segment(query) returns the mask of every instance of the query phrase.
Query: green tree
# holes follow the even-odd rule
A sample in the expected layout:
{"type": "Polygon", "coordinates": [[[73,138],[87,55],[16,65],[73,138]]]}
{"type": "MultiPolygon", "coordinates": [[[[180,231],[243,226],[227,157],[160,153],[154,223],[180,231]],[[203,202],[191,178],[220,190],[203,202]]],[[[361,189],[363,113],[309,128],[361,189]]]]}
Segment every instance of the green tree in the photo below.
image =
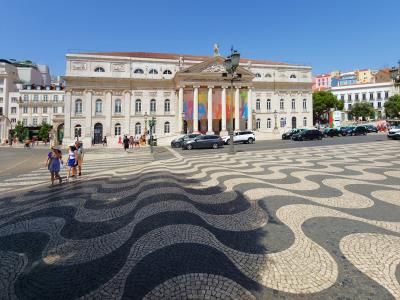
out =
{"type": "Polygon", "coordinates": [[[364,119],[373,115],[375,111],[371,104],[366,102],[360,102],[362,103],[357,103],[352,106],[351,111],[350,111],[353,116],[357,118],[361,117],[364,119]]]}
{"type": "Polygon", "coordinates": [[[14,129],[14,135],[21,143],[28,135],[28,130],[23,124],[21,121],[18,121],[14,129]]]}
{"type": "Polygon", "coordinates": [[[384,105],[385,109],[385,113],[388,118],[396,118],[400,117],[400,95],[394,95],[393,97],[392,95],[384,105]]]}
{"type": "Polygon", "coordinates": [[[49,133],[51,129],[50,125],[44,122],[43,122],[40,127],[38,135],[41,140],[42,138],[42,141],[47,142],[49,138],[49,133]]]}
{"type": "Polygon", "coordinates": [[[342,110],[344,106],[344,102],[343,100],[339,100],[329,91],[319,91],[313,93],[313,107],[314,121],[320,121],[324,119],[327,115],[331,109],[340,110],[342,110]]]}

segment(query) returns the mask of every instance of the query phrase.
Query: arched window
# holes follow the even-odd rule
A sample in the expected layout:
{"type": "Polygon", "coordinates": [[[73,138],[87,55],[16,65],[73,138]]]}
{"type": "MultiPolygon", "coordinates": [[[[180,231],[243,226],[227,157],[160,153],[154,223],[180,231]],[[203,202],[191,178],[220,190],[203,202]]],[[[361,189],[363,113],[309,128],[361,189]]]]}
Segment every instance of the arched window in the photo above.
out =
{"type": "Polygon", "coordinates": [[[94,70],[94,72],[105,72],[105,69],[102,67],[96,67],[94,70]]]}
{"type": "Polygon", "coordinates": [[[307,100],[305,99],[303,99],[303,109],[304,111],[307,110],[307,100]]]}
{"type": "Polygon", "coordinates": [[[135,125],[135,135],[140,135],[141,133],[141,123],[137,122],[135,125]]]}
{"type": "Polygon", "coordinates": [[[255,77],[260,78],[261,78],[261,74],[259,73],[255,73],[255,77]]]}
{"type": "Polygon", "coordinates": [[[258,131],[261,127],[261,121],[258,117],[258,119],[256,119],[256,128],[258,131]]]}
{"type": "Polygon", "coordinates": [[[295,74],[291,74],[290,77],[292,79],[296,78],[296,75],[295,74]]]}
{"type": "Polygon", "coordinates": [[[74,130],[74,134],[75,138],[80,137],[81,137],[82,129],[81,124],[80,126],[79,124],[75,126],[74,130]]]}
{"type": "Polygon", "coordinates": [[[138,68],[134,70],[134,73],[137,74],[144,74],[144,73],[143,69],[139,68],[138,68]]]}
{"type": "Polygon", "coordinates": [[[170,121],[169,123],[168,121],[164,123],[164,132],[165,134],[170,133],[170,121]]]}
{"type": "Polygon", "coordinates": [[[154,99],[153,98],[150,102],[150,112],[156,112],[156,100],[154,99]]]}
{"type": "Polygon", "coordinates": [[[307,127],[307,117],[304,117],[303,120],[303,127],[307,127]]]}
{"type": "Polygon", "coordinates": [[[291,102],[291,106],[292,110],[295,110],[296,108],[296,103],[295,99],[292,99],[291,102]]]}
{"type": "Polygon", "coordinates": [[[142,104],[140,99],[136,99],[135,104],[135,113],[141,113],[142,109],[142,105],[140,104],[142,104]]]}
{"type": "Polygon", "coordinates": [[[267,99],[267,110],[270,111],[271,109],[271,100],[269,99],[267,99]]]}
{"type": "Polygon", "coordinates": [[[101,114],[102,112],[102,101],[101,99],[97,99],[95,103],[95,113],[97,114],[101,114]]]}
{"type": "Polygon", "coordinates": [[[286,126],[286,118],[280,118],[280,127],[283,128],[286,126]]]}
{"type": "Polygon", "coordinates": [[[120,123],[116,123],[115,125],[114,132],[115,136],[117,136],[121,135],[121,125],[120,123]]]}
{"type": "Polygon", "coordinates": [[[261,107],[261,103],[260,99],[257,99],[256,102],[256,110],[259,111],[260,111],[261,107]]]}
{"type": "Polygon", "coordinates": [[[280,110],[284,110],[284,99],[280,99],[280,110]]]}
{"type": "Polygon", "coordinates": [[[116,115],[117,114],[121,113],[122,109],[121,108],[121,101],[120,99],[116,99],[114,105],[116,115]]]}
{"type": "Polygon", "coordinates": [[[268,118],[267,121],[267,128],[271,129],[269,128],[271,128],[271,123],[272,125],[271,120],[271,118],[268,118]]]}
{"type": "Polygon", "coordinates": [[[169,75],[173,73],[168,69],[164,71],[163,74],[166,74],[164,75],[168,74],[169,75]]]}
{"type": "Polygon", "coordinates": [[[170,100],[168,99],[166,99],[164,103],[164,111],[166,112],[170,112],[170,100]]]}
{"type": "Polygon", "coordinates": [[[268,72],[265,76],[265,77],[270,78],[273,76],[269,73],[268,72]]]}
{"type": "Polygon", "coordinates": [[[149,74],[158,74],[158,71],[155,69],[150,69],[149,74]]]}
{"type": "Polygon", "coordinates": [[[82,114],[82,101],[81,99],[77,99],[75,102],[75,114],[78,115],[82,114]]]}

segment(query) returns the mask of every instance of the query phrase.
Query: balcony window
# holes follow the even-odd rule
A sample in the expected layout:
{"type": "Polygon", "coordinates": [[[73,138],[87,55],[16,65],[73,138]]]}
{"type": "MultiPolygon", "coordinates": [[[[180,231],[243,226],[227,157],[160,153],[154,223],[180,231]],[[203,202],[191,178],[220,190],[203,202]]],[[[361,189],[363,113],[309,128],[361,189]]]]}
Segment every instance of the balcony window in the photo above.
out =
{"type": "MultiPolygon", "coordinates": [[[[82,114],[82,101],[81,99],[77,99],[75,102],[75,115],[79,115],[82,114]]],[[[57,113],[57,107],[54,107],[53,110],[54,113],[57,113]]]]}
{"type": "Polygon", "coordinates": [[[101,99],[97,99],[95,103],[95,113],[97,114],[101,114],[102,112],[102,101],[101,99]]]}
{"type": "Polygon", "coordinates": [[[156,100],[154,99],[153,98],[150,102],[150,112],[154,112],[152,113],[156,112],[156,100]]]}
{"type": "Polygon", "coordinates": [[[140,99],[137,99],[135,102],[135,113],[141,113],[142,109],[142,105],[140,104],[142,104],[140,99]]]}
{"type": "Polygon", "coordinates": [[[115,102],[114,106],[114,110],[116,114],[120,114],[122,110],[121,101],[120,99],[116,99],[115,102]]]}
{"type": "Polygon", "coordinates": [[[271,100],[269,99],[267,99],[267,111],[271,111],[271,100]]]}
{"type": "Polygon", "coordinates": [[[168,113],[170,112],[170,100],[168,99],[166,99],[164,103],[164,111],[168,113]]]}
{"type": "Polygon", "coordinates": [[[256,102],[256,111],[260,111],[261,107],[260,106],[261,102],[260,99],[257,99],[256,102]]]}

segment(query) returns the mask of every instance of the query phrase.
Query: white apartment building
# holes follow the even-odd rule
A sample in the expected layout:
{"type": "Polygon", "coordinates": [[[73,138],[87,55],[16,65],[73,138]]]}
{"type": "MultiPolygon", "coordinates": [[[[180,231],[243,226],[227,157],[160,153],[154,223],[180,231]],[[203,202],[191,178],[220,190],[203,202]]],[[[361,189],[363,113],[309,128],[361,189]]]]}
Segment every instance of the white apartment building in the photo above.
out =
{"type": "Polygon", "coordinates": [[[376,110],[375,119],[381,119],[385,117],[384,112],[384,104],[388,99],[389,97],[393,96],[396,92],[393,82],[382,82],[384,83],[379,83],[359,84],[342,86],[332,87],[331,92],[340,100],[344,100],[344,108],[347,120],[351,120],[353,118],[349,112],[352,106],[356,103],[365,102],[370,103],[376,110]]]}
{"type": "Polygon", "coordinates": [[[64,79],[66,84],[64,142],[70,142],[78,136],[89,144],[92,138],[98,144],[105,135],[110,143],[117,143],[119,136],[143,134],[147,126],[145,120],[155,116],[157,120],[155,133],[158,138],[168,138],[179,133],[194,132],[225,134],[231,121],[235,130],[254,129],[264,132],[273,132],[275,117],[281,131],[295,127],[312,126],[311,67],[268,61],[249,59],[242,59],[237,71],[242,77],[231,86],[229,81],[225,76],[224,60],[215,49],[214,56],[200,56],[177,54],[137,52],[123,52],[67,54],[66,71],[64,79]]]}

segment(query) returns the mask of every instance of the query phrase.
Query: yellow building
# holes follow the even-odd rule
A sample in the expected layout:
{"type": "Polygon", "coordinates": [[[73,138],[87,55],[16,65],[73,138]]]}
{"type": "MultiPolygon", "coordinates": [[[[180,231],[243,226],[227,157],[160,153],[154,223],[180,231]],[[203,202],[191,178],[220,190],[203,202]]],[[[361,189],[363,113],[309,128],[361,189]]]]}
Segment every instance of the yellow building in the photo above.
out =
{"type": "Polygon", "coordinates": [[[360,83],[372,83],[373,81],[374,76],[373,72],[369,69],[364,69],[362,70],[357,70],[356,72],[357,78],[357,82],[360,83]]]}

